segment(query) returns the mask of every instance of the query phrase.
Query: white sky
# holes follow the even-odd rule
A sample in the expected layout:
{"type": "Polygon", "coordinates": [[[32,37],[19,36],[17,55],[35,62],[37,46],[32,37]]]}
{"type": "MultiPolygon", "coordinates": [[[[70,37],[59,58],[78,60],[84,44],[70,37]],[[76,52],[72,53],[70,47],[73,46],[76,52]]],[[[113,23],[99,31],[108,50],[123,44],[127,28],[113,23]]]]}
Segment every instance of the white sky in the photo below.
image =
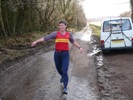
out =
{"type": "Polygon", "coordinates": [[[130,10],[130,0],[84,0],[83,4],[82,5],[87,19],[88,18],[94,18],[106,16],[118,16],[122,13],[130,10]]]}

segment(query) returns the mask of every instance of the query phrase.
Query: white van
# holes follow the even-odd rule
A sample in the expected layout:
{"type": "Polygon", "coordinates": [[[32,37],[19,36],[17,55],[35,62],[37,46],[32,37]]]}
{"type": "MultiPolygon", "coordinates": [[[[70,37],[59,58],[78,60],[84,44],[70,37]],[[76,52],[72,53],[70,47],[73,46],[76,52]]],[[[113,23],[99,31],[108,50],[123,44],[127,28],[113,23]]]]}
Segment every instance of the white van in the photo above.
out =
{"type": "Polygon", "coordinates": [[[133,48],[133,27],[131,19],[127,17],[124,17],[120,18],[113,18],[104,20],[101,27],[100,39],[101,49],[102,51],[107,50],[116,49],[120,49],[133,48]]]}

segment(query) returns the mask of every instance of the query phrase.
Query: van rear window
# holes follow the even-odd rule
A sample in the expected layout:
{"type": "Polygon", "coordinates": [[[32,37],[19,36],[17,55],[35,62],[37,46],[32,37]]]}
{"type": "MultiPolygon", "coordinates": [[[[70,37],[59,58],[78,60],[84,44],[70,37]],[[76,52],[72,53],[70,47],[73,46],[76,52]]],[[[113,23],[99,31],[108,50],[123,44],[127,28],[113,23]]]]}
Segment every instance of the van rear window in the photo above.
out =
{"type": "Polygon", "coordinates": [[[127,30],[131,30],[131,24],[129,20],[130,19],[119,19],[115,20],[112,20],[104,21],[103,26],[103,32],[117,31],[122,31],[120,30],[126,31],[127,30]]]}

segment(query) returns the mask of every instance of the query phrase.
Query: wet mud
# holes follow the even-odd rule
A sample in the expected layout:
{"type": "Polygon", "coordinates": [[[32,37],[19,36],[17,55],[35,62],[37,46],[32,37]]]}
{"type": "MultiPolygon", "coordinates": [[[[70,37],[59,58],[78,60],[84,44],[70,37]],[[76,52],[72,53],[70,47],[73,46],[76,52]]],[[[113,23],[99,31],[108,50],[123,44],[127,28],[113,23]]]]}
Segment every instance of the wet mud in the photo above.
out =
{"type": "Polygon", "coordinates": [[[76,40],[81,46],[84,50],[84,54],[80,54],[80,50],[78,48],[71,46],[70,53],[70,57],[69,76],[68,93],[69,94],[65,95],[62,94],[63,90],[63,86],[60,82],[60,77],[55,67],[53,59],[54,51],[50,50],[46,52],[45,50],[41,50],[37,53],[11,65],[10,67],[6,68],[0,72],[0,99],[5,100],[101,100],[99,89],[97,82],[97,76],[95,66],[93,59],[94,59],[93,56],[88,56],[88,53],[91,52],[92,48],[90,46],[89,41],[91,32],[90,29],[86,28],[82,30],[84,31],[80,31],[77,36],[76,40]],[[87,39],[83,37],[88,35],[88,41],[83,41],[83,39],[87,39]],[[79,38],[81,35],[82,39],[79,38]]]}
{"type": "Polygon", "coordinates": [[[103,54],[101,51],[99,51],[100,47],[99,46],[99,38],[95,36],[93,36],[92,41],[92,46],[93,50],[100,52],[96,53],[93,55],[94,57],[95,64],[97,71],[98,82],[101,93],[102,100],[133,100],[133,87],[132,89],[133,80],[132,73],[133,69],[132,65],[133,67],[132,59],[133,61],[133,50],[121,50],[109,51],[103,54]]]}
{"type": "Polygon", "coordinates": [[[133,50],[127,50],[111,51],[104,54],[101,52],[99,44],[99,37],[92,35],[91,37],[91,30],[87,28],[83,29],[85,30],[79,32],[74,36],[76,40],[81,46],[84,50],[84,54],[80,54],[79,49],[70,45],[70,56],[69,77],[68,94],[63,96],[63,85],[59,83],[60,77],[56,69],[54,64],[53,57],[54,52],[53,49],[54,45],[46,49],[41,49],[35,54],[25,58],[22,60],[17,61],[11,64],[8,64],[8,68],[5,63],[3,69],[0,73],[0,100],[133,100],[133,86],[132,88],[133,80],[133,62],[132,64],[133,56],[133,50]]]}

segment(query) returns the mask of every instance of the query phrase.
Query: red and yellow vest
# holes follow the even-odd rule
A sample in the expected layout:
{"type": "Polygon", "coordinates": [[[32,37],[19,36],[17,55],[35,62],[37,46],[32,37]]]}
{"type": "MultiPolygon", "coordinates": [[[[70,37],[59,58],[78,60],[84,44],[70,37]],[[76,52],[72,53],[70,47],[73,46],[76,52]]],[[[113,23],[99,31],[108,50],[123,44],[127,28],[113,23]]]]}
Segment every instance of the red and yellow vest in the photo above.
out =
{"type": "Polygon", "coordinates": [[[69,32],[66,32],[65,35],[63,35],[59,32],[58,31],[56,36],[55,43],[55,48],[57,51],[60,50],[69,50],[69,40],[70,36],[69,32]]]}

